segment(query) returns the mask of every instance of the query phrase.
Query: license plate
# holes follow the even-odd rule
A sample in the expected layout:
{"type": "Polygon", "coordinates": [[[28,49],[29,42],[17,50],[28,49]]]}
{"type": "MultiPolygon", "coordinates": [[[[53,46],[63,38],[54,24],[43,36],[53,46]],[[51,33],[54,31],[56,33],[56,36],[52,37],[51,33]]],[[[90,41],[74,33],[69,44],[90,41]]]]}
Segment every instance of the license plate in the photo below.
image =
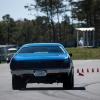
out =
{"type": "Polygon", "coordinates": [[[47,72],[46,74],[46,71],[35,71],[34,74],[34,76],[46,76],[47,72]]]}

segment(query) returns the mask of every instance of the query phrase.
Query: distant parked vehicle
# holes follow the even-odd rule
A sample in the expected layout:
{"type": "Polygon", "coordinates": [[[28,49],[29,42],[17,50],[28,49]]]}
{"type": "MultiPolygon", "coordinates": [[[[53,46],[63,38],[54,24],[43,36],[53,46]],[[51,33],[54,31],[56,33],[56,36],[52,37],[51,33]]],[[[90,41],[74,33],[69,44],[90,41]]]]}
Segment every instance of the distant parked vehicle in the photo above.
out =
{"type": "Polygon", "coordinates": [[[0,56],[0,65],[1,63],[1,54],[0,56]]]}
{"type": "Polygon", "coordinates": [[[9,63],[10,61],[10,60],[16,52],[17,50],[17,48],[10,48],[9,47],[8,52],[6,56],[6,62],[9,63]]]}

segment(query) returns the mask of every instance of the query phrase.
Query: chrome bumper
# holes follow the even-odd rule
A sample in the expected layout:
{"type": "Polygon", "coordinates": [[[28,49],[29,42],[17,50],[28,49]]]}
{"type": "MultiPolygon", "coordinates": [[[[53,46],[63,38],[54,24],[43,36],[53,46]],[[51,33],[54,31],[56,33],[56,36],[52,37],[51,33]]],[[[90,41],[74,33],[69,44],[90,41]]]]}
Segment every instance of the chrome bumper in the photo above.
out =
{"type": "MultiPolygon", "coordinates": [[[[37,70],[11,70],[11,74],[14,75],[20,76],[26,74],[30,74],[34,75],[34,72],[37,70]]],[[[66,69],[59,69],[47,70],[43,70],[42,71],[46,71],[47,74],[58,73],[70,73],[71,68],[70,70],[70,68],[66,69]]],[[[41,70],[39,70],[37,71],[41,71],[41,70]]]]}

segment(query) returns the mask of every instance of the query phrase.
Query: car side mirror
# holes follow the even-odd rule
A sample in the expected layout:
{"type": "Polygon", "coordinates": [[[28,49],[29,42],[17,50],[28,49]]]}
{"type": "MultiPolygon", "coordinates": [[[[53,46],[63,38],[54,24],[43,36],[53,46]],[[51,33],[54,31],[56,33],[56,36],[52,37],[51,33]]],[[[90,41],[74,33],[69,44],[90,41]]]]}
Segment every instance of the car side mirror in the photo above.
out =
{"type": "Polygon", "coordinates": [[[69,53],[70,57],[72,57],[72,53],[69,53]]]}

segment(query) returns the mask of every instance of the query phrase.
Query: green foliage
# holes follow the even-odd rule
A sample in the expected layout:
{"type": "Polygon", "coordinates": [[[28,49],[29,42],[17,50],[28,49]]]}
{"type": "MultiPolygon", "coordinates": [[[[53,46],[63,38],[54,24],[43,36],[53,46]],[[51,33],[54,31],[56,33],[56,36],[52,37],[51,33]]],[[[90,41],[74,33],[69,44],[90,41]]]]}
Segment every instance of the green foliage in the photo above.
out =
{"type": "Polygon", "coordinates": [[[76,36],[75,35],[76,31],[75,30],[76,27],[95,27],[95,40],[99,40],[100,38],[100,16],[100,8],[99,3],[100,5],[100,0],[85,0],[81,1],[73,2],[73,0],[35,0],[35,2],[34,4],[30,4],[23,6],[27,9],[34,12],[35,9],[36,13],[36,14],[33,15],[37,18],[33,20],[30,20],[26,19],[14,21],[14,19],[9,16],[11,15],[7,14],[2,17],[3,19],[4,20],[0,22],[0,44],[7,44],[5,43],[12,44],[17,44],[21,45],[25,43],[28,43],[33,42],[31,43],[38,42],[63,42],[67,40],[75,40],[76,36]],[[74,18],[76,21],[76,19],[82,23],[80,24],[74,24],[74,18]],[[67,15],[67,11],[71,11],[71,17],[72,19],[67,15]],[[45,13],[43,14],[46,16],[39,16],[39,12],[45,13]],[[64,19],[60,22],[60,18],[64,19]],[[56,23],[55,21],[56,18],[56,23]]]}
{"type": "Polygon", "coordinates": [[[96,35],[95,36],[96,40],[100,39],[100,33],[99,35],[100,31],[100,26],[99,28],[100,24],[100,7],[99,3],[100,5],[100,0],[83,0],[75,2],[70,2],[72,6],[72,13],[73,11],[72,17],[78,19],[78,21],[82,22],[81,23],[81,27],[95,27],[95,33],[96,35]]]}
{"type": "MultiPolygon", "coordinates": [[[[5,43],[12,44],[17,44],[22,45],[26,43],[42,42],[49,42],[53,41],[52,25],[49,23],[48,22],[48,17],[44,16],[39,16],[34,20],[29,20],[27,19],[14,21],[13,18],[10,17],[10,15],[6,15],[4,16],[3,17],[3,21],[0,22],[0,44],[7,44],[5,43]]],[[[60,38],[59,40],[60,35],[56,33],[59,33],[59,23],[61,27],[61,33],[63,41],[67,41],[65,40],[70,38],[66,38],[67,36],[67,32],[69,36],[71,30],[70,26],[71,27],[69,22],[65,21],[66,24],[62,24],[65,22],[58,23],[54,23],[55,31],[55,36],[56,36],[55,38],[56,42],[60,42],[60,38]],[[65,30],[66,31],[63,31],[63,27],[67,27],[69,28],[65,30]]]]}
{"type": "Polygon", "coordinates": [[[30,11],[34,10],[35,9],[37,13],[37,17],[38,15],[38,13],[39,11],[44,13],[47,17],[48,21],[47,19],[47,23],[50,25],[48,25],[49,29],[50,41],[55,41],[54,42],[58,41],[58,39],[56,39],[56,34],[57,36],[56,31],[58,33],[60,37],[59,36],[60,40],[59,38],[59,41],[63,40],[61,38],[62,37],[61,32],[61,27],[59,21],[59,15],[63,13],[64,12],[64,8],[67,6],[63,4],[63,0],[35,0],[35,5],[31,4],[25,6],[25,8],[26,8],[30,11]],[[54,16],[57,15],[58,23],[59,34],[55,29],[54,22],[54,16]],[[52,37],[52,40],[51,39],[52,37]]]}

